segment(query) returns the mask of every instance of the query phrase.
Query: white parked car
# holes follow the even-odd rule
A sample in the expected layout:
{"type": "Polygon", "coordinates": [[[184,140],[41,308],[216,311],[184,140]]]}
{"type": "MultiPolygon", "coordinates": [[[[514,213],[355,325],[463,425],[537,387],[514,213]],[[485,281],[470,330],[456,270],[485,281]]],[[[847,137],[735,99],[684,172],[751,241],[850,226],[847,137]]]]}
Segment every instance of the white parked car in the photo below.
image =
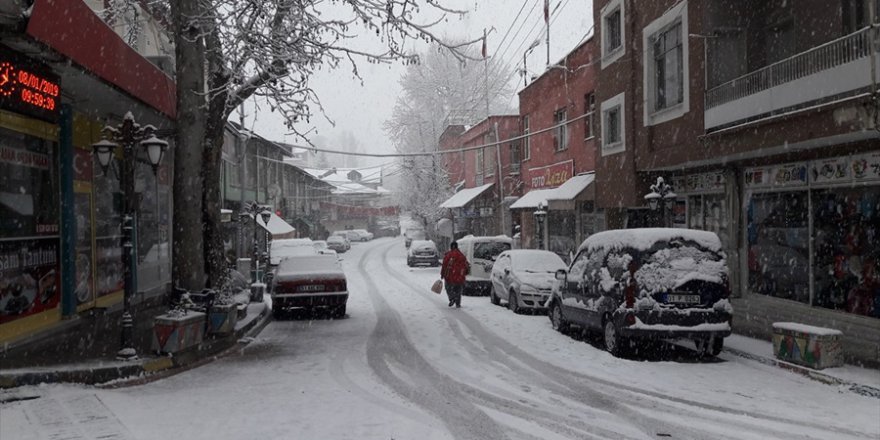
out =
{"type": "Polygon", "coordinates": [[[312,255],[317,254],[312,240],[308,238],[300,238],[296,239],[280,239],[271,241],[270,250],[270,265],[277,266],[283,259],[295,256],[312,255]]]}
{"type": "Polygon", "coordinates": [[[491,277],[492,285],[490,296],[491,303],[499,306],[501,299],[506,300],[511,311],[518,314],[522,309],[539,310],[546,310],[544,305],[551,294],[553,286],[557,283],[555,274],[558,270],[567,268],[566,264],[556,253],[544,250],[519,249],[502,252],[497,258],[493,266],[491,277]]]}
{"type": "Polygon", "coordinates": [[[370,232],[365,229],[354,229],[353,231],[358,234],[360,242],[361,241],[369,241],[373,239],[374,238],[374,234],[370,232]]]}
{"type": "Polygon", "coordinates": [[[466,257],[470,266],[470,271],[466,278],[465,291],[469,293],[488,294],[492,286],[490,276],[495,259],[503,252],[512,249],[512,238],[503,235],[495,236],[475,236],[469,235],[457,240],[460,250],[466,257]]]}
{"type": "Polygon", "coordinates": [[[434,242],[430,240],[414,240],[407,252],[407,266],[412,267],[418,265],[422,265],[439,266],[441,256],[440,256],[437,248],[434,242]]]}

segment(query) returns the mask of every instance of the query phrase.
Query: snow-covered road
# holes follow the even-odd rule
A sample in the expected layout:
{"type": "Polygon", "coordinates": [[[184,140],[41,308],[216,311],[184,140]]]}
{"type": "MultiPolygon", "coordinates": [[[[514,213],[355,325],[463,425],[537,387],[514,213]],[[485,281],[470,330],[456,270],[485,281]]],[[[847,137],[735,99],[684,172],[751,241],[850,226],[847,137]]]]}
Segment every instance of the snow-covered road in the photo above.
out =
{"type": "Polygon", "coordinates": [[[880,439],[880,401],[806,379],[795,374],[723,353],[719,360],[701,362],[687,350],[679,349],[647,359],[628,360],[610,357],[597,342],[579,340],[553,331],[546,316],[518,315],[490,304],[487,297],[464,297],[461,310],[448,308],[445,299],[429,291],[438,269],[407,269],[402,240],[383,239],[357,245],[343,257],[351,295],[346,320],[289,320],[272,322],[245,350],[202,367],[145,385],[119,389],[101,389],[64,384],[18,390],[39,399],[0,404],[0,439],[51,438],[63,428],[64,438],[205,439],[297,438],[316,439],[638,439],[661,438],[692,439],[880,439]]]}

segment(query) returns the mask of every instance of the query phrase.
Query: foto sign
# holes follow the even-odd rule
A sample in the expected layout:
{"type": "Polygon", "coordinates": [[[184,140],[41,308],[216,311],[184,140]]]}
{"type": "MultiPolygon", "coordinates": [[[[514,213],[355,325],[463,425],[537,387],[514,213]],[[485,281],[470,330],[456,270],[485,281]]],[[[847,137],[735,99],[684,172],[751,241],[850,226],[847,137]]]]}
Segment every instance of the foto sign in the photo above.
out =
{"type": "Polygon", "coordinates": [[[573,161],[569,160],[550,165],[529,169],[530,189],[552,188],[560,186],[573,176],[573,161]]]}

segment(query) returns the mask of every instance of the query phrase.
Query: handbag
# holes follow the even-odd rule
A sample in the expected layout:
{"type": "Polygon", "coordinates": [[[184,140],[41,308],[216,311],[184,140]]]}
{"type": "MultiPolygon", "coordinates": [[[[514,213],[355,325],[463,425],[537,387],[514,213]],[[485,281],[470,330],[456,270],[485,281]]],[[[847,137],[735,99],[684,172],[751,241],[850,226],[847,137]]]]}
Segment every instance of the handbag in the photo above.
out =
{"type": "Polygon", "coordinates": [[[442,290],[443,286],[443,282],[440,278],[433,283],[433,284],[431,288],[431,291],[437,294],[440,294],[442,290]]]}

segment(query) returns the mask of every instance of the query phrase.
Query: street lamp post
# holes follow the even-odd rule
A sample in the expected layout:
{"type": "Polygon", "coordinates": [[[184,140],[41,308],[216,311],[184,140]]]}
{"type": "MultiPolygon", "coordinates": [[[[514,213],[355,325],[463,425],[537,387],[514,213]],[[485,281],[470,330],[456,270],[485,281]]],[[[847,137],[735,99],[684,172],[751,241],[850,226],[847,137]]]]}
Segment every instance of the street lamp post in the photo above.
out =
{"type": "MultiPolygon", "coordinates": [[[[255,201],[248,205],[245,205],[239,215],[239,218],[242,223],[246,222],[248,218],[253,218],[254,224],[252,269],[251,272],[252,283],[257,283],[261,281],[259,274],[260,260],[261,253],[259,249],[258,235],[259,225],[257,221],[257,215],[262,220],[264,225],[268,226],[272,214],[268,206],[260,205],[255,201]]],[[[252,301],[261,301],[263,298],[256,298],[257,294],[252,290],[252,301]]]]}
{"type": "Polygon", "coordinates": [[[650,192],[643,197],[647,202],[650,209],[655,215],[659,212],[659,226],[664,227],[669,227],[667,216],[667,211],[671,202],[678,196],[673,191],[673,187],[666,183],[662,177],[658,177],[656,183],[650,186],[650,192]]]}
{"type": "Polygon", "coordinates": [[[167,142],[155,136],[156,128],[151,125],[141,126],[135,122],[132,113],[128,112],[123,118],[123,122],[115,127],[106,125],[102,130],[104,138],[93,145],[93,151],[105,176],[110,168],[115,149],[122,147],[121,169],[115,172],[123,192],[122,235],[121,243],[124,280],[124,293],[121,342],[121,348],[117,353],[117,359],[130,360],[137,359],[137,352],[133,345],[133,318],[131,310],[132,299],[137,289],[134,281],[135,259],[134,247],[135,239],[134,224],[139,208],[136,198],[135,185],[135,175],[138,151],[137,146],[142,147],[155,174],[168,146],[167,142]]]}
{"type": "Polygon", "coordinates": [[[533,214],[536,220],[537,240],[538,244],[537,249],[545,249],[544,242],[545,224],[547,215],[546,206],[544,202],[538,204],[538,208],[533,214]]]}

